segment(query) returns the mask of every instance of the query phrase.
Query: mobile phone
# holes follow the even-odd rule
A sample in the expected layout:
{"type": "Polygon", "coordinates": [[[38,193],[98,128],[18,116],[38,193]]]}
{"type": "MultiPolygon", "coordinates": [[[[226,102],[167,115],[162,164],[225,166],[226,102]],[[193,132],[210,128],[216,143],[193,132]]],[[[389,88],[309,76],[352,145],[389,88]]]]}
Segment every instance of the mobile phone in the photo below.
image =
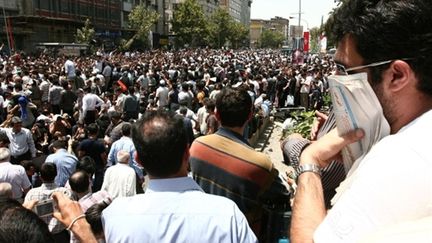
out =
{"type": "Polygon", "coordinates": [[[53,199],[45,199],[47,200],[42,200],[38,202],[38,203],[35,207],[35,211],[36,213],[39,217],[48,216],[52,215],[54,211],[54,206],[53,199]]]}

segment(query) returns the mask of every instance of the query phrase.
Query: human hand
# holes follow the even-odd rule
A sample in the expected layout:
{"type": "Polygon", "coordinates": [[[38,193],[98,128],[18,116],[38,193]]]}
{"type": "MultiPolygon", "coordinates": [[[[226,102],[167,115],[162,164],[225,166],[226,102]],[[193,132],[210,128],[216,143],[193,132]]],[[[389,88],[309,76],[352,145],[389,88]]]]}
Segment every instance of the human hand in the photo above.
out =
{"type": "Polygon", "coordinates": [[[318,132],[319,130],[328,118],[329,117],[325,114],[318,111],[315,111],[316,118],[313,123],[311,130],[311,135],[310,133],[311,140],[316,140],[317,138],[318,132]]]}
{"type": "Polygon", "coordinates": [[[317,164],[321,169],[328,165],[328,163],[332,161],[334,157],[338,155],[341,150],[346,146],[359,140],[364,137],[365,133],[362,129],[356,129],[344,134],[340,135],[337,129],[337,127],[315,142],[310,144],[302,153],[300,157],[300,164],[313,163],[317,164]]]}
{"type": "Polygon", "coordinates": [[[81,207],[77,201],[73,201],[68,198],[67,196],[60,192],[53,192],[52,196],[56,204],[56,208],[59,211],[55,211],[53,214],[54,217],[59,220],[62,224],[66,226],[70,225],[73,220],[79,216],[83,214],[81,207]]]}
{"type": "Polygon", "coordinates": [[[39,201],[35,199],[33,200],[27,201],[22,204],[26,209],[33,210],[33,209],[36,205],[38,202],[39,201]]]}

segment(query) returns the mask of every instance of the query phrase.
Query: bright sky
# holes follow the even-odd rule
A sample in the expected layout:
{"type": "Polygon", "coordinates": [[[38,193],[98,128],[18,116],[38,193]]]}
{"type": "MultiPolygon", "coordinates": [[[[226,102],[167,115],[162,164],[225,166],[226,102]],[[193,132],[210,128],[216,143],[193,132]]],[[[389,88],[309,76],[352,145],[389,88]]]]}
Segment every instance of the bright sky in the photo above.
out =
{"type": "MultiPolygon", "coordinates": [[[[296,18],[290,20],[290,24],[296,25],[298,24],[299,0],[253,0],[251,8],[251,19],[264,19],[268,20],[276,16],[287,18],[291,16],[296,18]]],[[[306,27],[309,25],[309,28],[315,27],[319,27],[321,23],[322,16],[324,16],[324,24],[328,17],[328,13],[337,5],[333,0],[301,0],[301,6],[302,18],[301,24],[306,27]]]]}

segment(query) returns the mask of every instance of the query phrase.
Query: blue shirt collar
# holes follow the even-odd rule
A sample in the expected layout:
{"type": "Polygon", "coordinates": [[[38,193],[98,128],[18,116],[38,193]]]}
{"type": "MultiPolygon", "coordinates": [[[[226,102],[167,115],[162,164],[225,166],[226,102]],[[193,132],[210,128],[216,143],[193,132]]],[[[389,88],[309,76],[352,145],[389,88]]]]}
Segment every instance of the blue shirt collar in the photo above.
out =
{"type": "Polygon", "coordinates": [[[148,189],[147,187],[146,193],[157,192],[181,192],[195,190],[199,191],[203,191],[201,188],[192,178],[188,177],[176,177],[178,178],[160,179],[150,179],[149,182],[148,189]]]}

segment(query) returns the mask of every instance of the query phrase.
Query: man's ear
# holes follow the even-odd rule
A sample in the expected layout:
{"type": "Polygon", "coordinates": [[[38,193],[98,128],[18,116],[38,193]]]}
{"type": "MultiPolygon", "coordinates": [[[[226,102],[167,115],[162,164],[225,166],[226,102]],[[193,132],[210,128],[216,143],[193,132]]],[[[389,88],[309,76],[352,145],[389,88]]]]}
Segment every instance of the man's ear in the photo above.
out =
{"type": "Polygon", "coordinates": [[[396,93],[407,87],[409,85],[418,85],[415,83],[413,83],[416,79],[414,71],[412,69],[409,64],[404,61],[400,60],[395,60],[390,66],[390,68],[383,73],[383,80],[391,80],[391,81],[387,83],[388,89],[393,92],[396,93]]]}

